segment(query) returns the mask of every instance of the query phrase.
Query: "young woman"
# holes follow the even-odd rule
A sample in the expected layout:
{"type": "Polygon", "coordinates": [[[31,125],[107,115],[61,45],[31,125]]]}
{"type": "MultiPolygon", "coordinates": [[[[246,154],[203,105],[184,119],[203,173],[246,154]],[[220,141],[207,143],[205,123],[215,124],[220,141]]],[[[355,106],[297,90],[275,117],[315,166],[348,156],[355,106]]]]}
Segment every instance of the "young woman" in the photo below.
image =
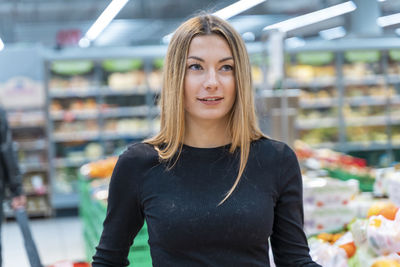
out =
{"type": "Polygon", "coordinates": [[[172,37],[165,61],[163,87],[161,95],[161,130],[156,136],[141,143],[130,146],[120,157],[112,175],[109,192],[108,210],[101,239],[94,257],[93,267],[106,266],[128,266],[127,255],[134,238],[146,219],[153,266],[194,267],[198,266],[233,267],[269,266],[268,249],[269,237],[277,266],[319,266],[311,260],[306,238],[303,229],[302,180],[296,156],[287,145],[264,136],[258,127],[254,109],[250,65],[245,46],[239,34],[226,22],[212,15],[201,15],[188,20],[179,27],[172,37]]]}

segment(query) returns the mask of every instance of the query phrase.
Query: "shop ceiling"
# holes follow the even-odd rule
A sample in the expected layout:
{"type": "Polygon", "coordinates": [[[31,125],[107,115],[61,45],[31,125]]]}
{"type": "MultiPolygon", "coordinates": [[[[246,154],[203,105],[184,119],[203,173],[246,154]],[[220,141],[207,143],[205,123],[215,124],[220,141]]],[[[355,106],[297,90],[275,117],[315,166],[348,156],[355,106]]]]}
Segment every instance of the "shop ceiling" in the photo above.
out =
{"type": "MultiPolygon", "coordinates": [[[[46,46],[55,47],[57,34],[61,31],[76,30],[84,34],[105,8],[111,0],[0,0],[0,38],[6,43],[39,43],[46,46]]],[[[106,29],[95,42],[95,46],[124,46],[154,44],[160,44],[163,36],[171,32],[185,19],[202,10],[215,11],[237,1],[231,0],[216,1],[212,0],[130,0],[116,18],[106,29]]],[[[240,33],[251,32],[255,34],[256,41],[260,39],[262,30],[265,26],[299,15],[314,11],[340,3],[346,2],[341,0],[268,0],[229,20],[240,33]]],[[[338,26],[347,26],[349,19],[345,16],[341,16],[298,31],[292,35],[306,37],[315,36],[320,30],[338,26]]],[[[379,3],[381,15],[400,13],[400,0],[386,0],[379,3]]]]}

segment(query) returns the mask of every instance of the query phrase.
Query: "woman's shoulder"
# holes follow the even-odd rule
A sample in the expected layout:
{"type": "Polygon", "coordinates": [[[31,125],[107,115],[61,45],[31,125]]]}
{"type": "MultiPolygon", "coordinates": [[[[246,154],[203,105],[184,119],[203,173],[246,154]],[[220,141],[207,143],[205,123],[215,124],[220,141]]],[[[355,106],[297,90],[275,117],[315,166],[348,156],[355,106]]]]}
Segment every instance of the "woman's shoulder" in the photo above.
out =
{"type": "Polygon", "coordinates": [[[276,156],[280,155],[281,156],[289,155],[294,153],[292,149],[284,142],[269,138],[270,137],[261,137],[260,139],[252,141],[251,145],[257,153],[261,153],[272,154],[276,156]]]}
{"type": "Polygon", "coordinates": [[[158,154],[154,147],[155,146],[153,146],[149,144],[140,142],[141,143],[135,143],[128,146],[124,152],[120,155],[119,160],[128,163],[128,164],[145,166],[149,165],[153,165],[159,163],[159,159],[158,154]]]}

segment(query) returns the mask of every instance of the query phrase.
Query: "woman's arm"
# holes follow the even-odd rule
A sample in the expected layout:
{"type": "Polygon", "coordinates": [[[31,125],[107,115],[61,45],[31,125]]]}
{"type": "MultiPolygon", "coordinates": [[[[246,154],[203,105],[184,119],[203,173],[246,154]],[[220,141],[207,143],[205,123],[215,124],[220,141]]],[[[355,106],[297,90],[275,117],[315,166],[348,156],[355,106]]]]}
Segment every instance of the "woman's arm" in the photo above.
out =
{"type": "Polygon", "coordinates": [[[99,244],[96,248],[96,253],[93,257],[92,267],[119,266],[128,266],[129,264],[127,257],[134,238],[143,225],[144,221],[144,217],[139,199],[140,191],[140,168],[135,168],[135,157],[132,156],[132,151],[127,150],[118,160],[111,179],[109,190],[107,213],[103,226],[103,230],[99,244]]]}
{"type": "Polygon", "coordinates": [[[302,178],[298,162],[295,154],[286,144],[280,164],[281,172],[278,182],[279,197],[274,210],[274,216],[273,233],[270,240],[276,266],[281,267],[299,266],[310,267],[316,267],[321,265],[314,263],[309,255],[309,250],[306,237],[303,229],[304,217],[303,219],[302,178]]]}

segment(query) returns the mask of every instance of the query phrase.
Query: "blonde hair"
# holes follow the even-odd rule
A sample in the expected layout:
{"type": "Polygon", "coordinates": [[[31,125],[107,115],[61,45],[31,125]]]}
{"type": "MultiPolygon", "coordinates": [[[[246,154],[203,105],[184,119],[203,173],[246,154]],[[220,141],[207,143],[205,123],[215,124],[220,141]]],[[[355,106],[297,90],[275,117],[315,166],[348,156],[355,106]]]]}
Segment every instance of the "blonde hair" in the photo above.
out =
{"type": "Polygon", "coordinates": [[[219,204],[222,204],[233,192],[237,186],[247,164],[250,148],[251,141],[264,137],[258,126],[254,105],[250,62],[245,45],[239,34],[236,30],[225,21],[215,16],[206,14],[197,16],[186,21],[176,30],[170,42],[165,59],[163,79],[163,88],[161,94],[160,104],[161,108],[161,125],[159,133],[155,136],[144,141],[146,143],[153,145],[157,151],[161,160],[170,161],[175,157],[174,165],[179,157],[182,149],[185,133],[184,87],[184,80],[185,76],[187,55],[191,41],[194,37],[201,35],[209,35],[216,34],[224,38],[228,43],[233,55],[236,90],[236,100],[233,106],[230,114],[228,126],[231,132],[232,140],[229,152],[233,153],[239,146],[240,150],[240,163],[237,177],[232,187],[225,195],[223,199],[219,204]]]}

